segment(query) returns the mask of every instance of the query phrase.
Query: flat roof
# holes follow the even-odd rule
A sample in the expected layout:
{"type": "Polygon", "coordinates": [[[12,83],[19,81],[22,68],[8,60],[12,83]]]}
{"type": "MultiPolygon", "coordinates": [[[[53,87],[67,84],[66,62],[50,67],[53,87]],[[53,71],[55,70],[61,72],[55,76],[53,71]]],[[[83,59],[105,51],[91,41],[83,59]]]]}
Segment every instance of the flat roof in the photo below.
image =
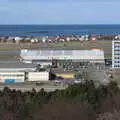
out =
{"type": "Polygon", "coordinates": [[[31,60],[36,60],[40,59],[38,60],[49,59],[104,59],[104,52],[105,51],[96,49],[94,50],[30,50],[25,49],[21,50],[21,51],[20,55],[22,59],[31,60]]]}

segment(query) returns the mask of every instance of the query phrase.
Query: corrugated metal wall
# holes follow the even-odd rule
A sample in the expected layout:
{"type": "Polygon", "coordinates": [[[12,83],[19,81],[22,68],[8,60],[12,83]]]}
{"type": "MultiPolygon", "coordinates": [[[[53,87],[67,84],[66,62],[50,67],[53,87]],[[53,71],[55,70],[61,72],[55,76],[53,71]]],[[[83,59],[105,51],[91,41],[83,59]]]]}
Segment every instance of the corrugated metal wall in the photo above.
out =
{"type": "Polygon", "coordinates": [[[29,72],[28,75],[28,81],[35,81],[33,82],[38,81],[48,81],[49,79],[49,72],[29,72]]]}

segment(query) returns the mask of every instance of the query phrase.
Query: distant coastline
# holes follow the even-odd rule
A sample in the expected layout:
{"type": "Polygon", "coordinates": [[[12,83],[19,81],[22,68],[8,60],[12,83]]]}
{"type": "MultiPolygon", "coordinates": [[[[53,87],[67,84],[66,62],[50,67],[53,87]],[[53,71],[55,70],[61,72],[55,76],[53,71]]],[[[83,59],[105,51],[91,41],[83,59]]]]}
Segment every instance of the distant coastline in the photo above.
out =
{"type": "Polygon", "coordinates": [[[111,35],[120,34],[120,24],[87,24],[89,25],[85,24],[77,25],[78,24],[73,25],[75,24],[67,25],[68,24],[64,25],[62,24],[57,25],[53,24],[55,25],[39,25],[35,24],[37,25],[0,25],[0,36],[56,36],[61,34],[67,36],[75,34],[76,35],[111,35]]]}
{"type": "Polygon", "coordinates": [[[0,26],[57,26],[55,25],[59,26],[63,26],[61,25],[66,26],[64,25],[69,26],[73,26],[74,25],[76,26],[80,26],[84,25],[82,26],[93,25],[120,25],[120,24],[0,24],[0,26]]]}

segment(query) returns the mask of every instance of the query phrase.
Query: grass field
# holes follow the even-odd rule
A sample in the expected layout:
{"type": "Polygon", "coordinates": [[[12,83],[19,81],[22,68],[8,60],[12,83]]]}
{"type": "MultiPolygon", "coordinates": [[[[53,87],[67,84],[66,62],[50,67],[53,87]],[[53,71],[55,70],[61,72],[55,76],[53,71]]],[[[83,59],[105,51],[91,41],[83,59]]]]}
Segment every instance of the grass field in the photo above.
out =
{"type": "Polygon", "coordinates": [[[63,42],[55,43],[46,43],[44,44],[40,43],[36,44],[24,43],[17,44],[13,43],[0,43],[0,51],[9,51],[13,50],[28,49],[39,49],[37,48],[42,49],[75,49],[84,50],[88,50],[94,48],[96,48],[103,49],[105,53],[105,57],[107,58],[111,58],[112,54],[112,41],[105,40],[107,41],[92,41],[76,42],[67,42],[61,43],[63,42]]]}
{"type": "Polygon", "coordinates": [[[96,48],[103,49],[105,53],[105,57],[110,58],[112,57],[112,41],[87,41],[83,42],[73,42],[67,43],[69,42],[64,43],[60,43],[48,44],[50,45],[54,48],[55,47],[61,47],[65,46],[66,47],[70,47],[76,49],[88,50],[91,49],[96,48]]]}

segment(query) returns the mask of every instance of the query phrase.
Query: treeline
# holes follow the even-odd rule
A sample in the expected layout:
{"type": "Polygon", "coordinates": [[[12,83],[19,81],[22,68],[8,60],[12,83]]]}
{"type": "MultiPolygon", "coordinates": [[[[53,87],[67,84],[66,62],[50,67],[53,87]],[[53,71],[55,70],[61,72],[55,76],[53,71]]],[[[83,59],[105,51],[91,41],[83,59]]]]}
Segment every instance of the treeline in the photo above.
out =
{"type": "Polygon", "coordinates": [[[107,85],[102,85],[96,86],[93,81],[86,81],[85,83],[77,84],[69,86],[67,89],[63,90],[58,90],[51,92],[45,92],[43,88],[38,92],[34,89],[33,88],[31,92],[23,92],[14,90],[10,90],[10,89],[6,87],[3,91],[0,91],[0,120],[119,120],[120,112],[120,91],[116,83],[115,82],[111,82],[106,86],[107,85]]]}

